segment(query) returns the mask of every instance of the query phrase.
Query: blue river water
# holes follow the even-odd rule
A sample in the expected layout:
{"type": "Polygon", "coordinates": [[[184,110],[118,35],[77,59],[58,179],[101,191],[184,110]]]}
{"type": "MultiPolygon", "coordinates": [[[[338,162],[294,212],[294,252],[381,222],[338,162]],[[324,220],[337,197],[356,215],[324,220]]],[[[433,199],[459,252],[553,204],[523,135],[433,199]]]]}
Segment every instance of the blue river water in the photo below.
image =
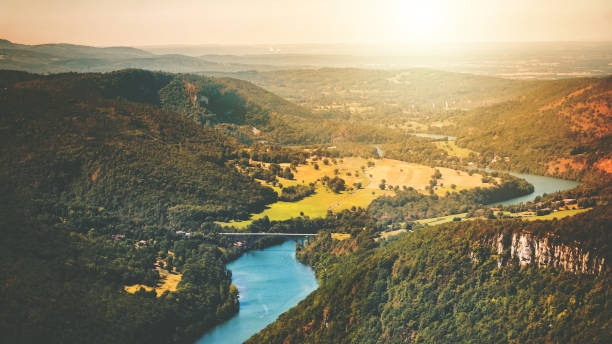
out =
{"type": "Polygon", "coordinates": [[[226,267],[232,271],[232,282],[239,289],[240,307],[239,313],[226,322],[216,327],[202,337],[196,344],[222,344],[242,343],[274,321],[278,316],[296,305],[318,287],[314,272],[311,268],[297,261],[295,255],[295,241],[287,241],[282,244],[263,249],[247,252],[226,267]]]}
{"type": "MultiPolygon", "coordinates": [[[[314,272],[311,268],[298,262],[295,257],[295,241],[287,241],[282,244],[259,250],[247,252],[238,259],[227,266],[232,272],[232,283],[236,285],[240,294],[240,312],[228,321],[216,327],[202,337],[196,344],[226,344],[241,343],[277,319],[279,315],[296,305],[318,287],[314,272]]],[[[531,201],[545,193],[567,190],[579,186],[578,182],[549,177],[516,173],[510,174],[526,180],[534,185],[534,192],[528,195],[515,198],[502,202],[503,206],[531,201]]],[[[380,155],[383,151],[377,146],[380,155]]]]}
{"type": "Polygon", "coordinates": [[[537,196],[570,189],[577,187],[580,183],[579,182],[550,177],[510,172],[511,175],[524,179],[533,185],[534,185],[534,192],[528,195],[523,196],[507,200],[503,202],[499,202],[503,205],[511,205],[534,200],[537,196]]]}

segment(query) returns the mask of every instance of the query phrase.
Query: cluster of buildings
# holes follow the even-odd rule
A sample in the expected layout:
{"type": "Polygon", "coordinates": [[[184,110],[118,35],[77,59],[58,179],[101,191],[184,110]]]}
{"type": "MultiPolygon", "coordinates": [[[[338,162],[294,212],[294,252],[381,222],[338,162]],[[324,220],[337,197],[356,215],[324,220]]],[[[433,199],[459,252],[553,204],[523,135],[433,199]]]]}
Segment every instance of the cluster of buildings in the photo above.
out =
{"type": "MultiPolygon", "coordinates": [[[[183,238],[190,238],[193,234],[194,233],[182,231],[176,231],[175,233],[178,237],[183,238]]],[[[122,241],[126,239],[126,238],[125,234],[115,234],[111,235],[112,240],[117,241],[122,241]]],[[[139,248],[146,247],[147,245],[147,241],[145,240],[140,240],[140,241],[135,242],[134,247],[138,249],[139,248]]],[[[246,242],[244,244],[246,247],[246,242]]],[[[233,245],[236,246],[236,244],[233,245]]]]}

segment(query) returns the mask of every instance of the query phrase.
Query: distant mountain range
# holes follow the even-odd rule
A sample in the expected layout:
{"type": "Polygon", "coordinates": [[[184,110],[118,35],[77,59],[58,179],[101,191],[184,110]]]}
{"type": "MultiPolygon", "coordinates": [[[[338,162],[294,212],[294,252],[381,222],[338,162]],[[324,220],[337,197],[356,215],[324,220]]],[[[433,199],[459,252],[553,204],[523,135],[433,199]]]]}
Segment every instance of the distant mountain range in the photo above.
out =
{"type": "Polygon", "coordinates": [[[124,47],[108,47],[102,48],[68,44],[54,44],[26,45],[13,43],[7,40],[0,40],[0,69],[10,69],[41,73],[76,71],[74,72],[103,72],[129,68],[136,68],[186,73],[214,71],[232,72],[252,70],[263,71],[302,68],[344,67],[378,69],[430,68],[448,71],[489,75],[519,79],[554,79],[581,76],[586,77],[612,74],[612,42],[556,42],[454,45],[430,47],[327,45],[281,45],[277,46],[257,45],[228,46],[222,45],[185,45],[151,46],[138,48],[124,47]]]}
{"type": "MultiPolygon", "coordinates": [[[[129,68],[134,68],[175,72],[224,71],[240,71],[256,68],[251,66],[230,63],[229,64],[207,61],[201,58],[177,54],[154,54],[147,51],[129,47],[95,47],[67,44],[57,44],[25,45],[13,43],[7,40],[0,40],[0,69],[18,70],[38,73],[79,72],[105,72],[129,68]]],[[[267,66],[255,66],[260,70],[269,70],[274,68],[267,66]]]]}
{"type": "MultiPolygon", "coordinates": [[[[249,341],[253,343],[444,342],[610,342],[610,204],[612,77],[524,81],[419,68],[394,70],[330,68],[308,70],[236,72],[255,66],[247,56],[210,61],[194,56],[155,53],[127,47],[100,48],[59,44],[29,46],[0,41],[0,70],[0,84],[0,277],[0,343],[48,342],[75,343],[193,343],[205,332],[238,312],[238,292],[225,265],[241,254],[230,239],[216,234],[223,229],[214,221],[244,220],[280,199],[278,193],[256,181],[265,171],[253,153],[278,158],[278,163],[295,164],[290,155],[306,157],[303,144],[341,157],[342,144],[361,151],[380,143],[386,156],[405,154],[410,162],[438,164],[455,160],[462,168],[472,159],[478,166],[577,177],[582,188],[542,197],[550,206],[566,199],[595,209],[566,220],[526,222],[516,219],[477,219],[423,229],[386,239],[378,234],[392,227],[378,225],[370,210],[356,209],[328,213],[325,219],[302,216],[283,222],[256,220],[248,231],[294,232],[321,231],[314,243],[297,251],[298,258],[316,270],[320,288],[249,341]],[[431,140],[408,135],[418,131],[457,135],[457,147],[471,149],[467,156],[452,156],[431,140]],[[128,286],[156,286],[162,281],[161,266],[180,280],[176,290],[128,292],[128,286]],[[601,275],[554,270],[561,262],[578,268],[577,256],[588,265],[580,271],[600,271],[601,275]],[[135,69],[129,67],[183,71],[190,75],[135,69]],[[115,69],[124,69],[108,73],[67,73],[115,69]],[[591,269],[590,256],[603,263],[591,269]],[[330,231],[348,236],[337,241],[330,231]],[[17,70],[37,71],[53,75],[33,74],[17,70]],[[536,263],[536,255],[552,265],[536,263]],[[294,150],[274,144],[301,146],[294,150]]],[[[448,207],[441,199],[459,202],[467,190],[430,196],[422,203],[407,190],[378,203],[423,211],[421,205],[448,207]]]]}

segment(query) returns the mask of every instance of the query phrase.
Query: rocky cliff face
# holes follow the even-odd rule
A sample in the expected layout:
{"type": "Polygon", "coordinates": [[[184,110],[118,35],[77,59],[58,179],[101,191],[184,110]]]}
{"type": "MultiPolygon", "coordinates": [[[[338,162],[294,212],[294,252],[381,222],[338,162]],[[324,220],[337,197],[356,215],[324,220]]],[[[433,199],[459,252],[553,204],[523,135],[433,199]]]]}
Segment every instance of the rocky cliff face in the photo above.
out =
{"type": "Polygon", "coordinates": [[[604,257],[597,257],[582,249],[578,245],[572,246],[558,242],[550,235],[542,237],[538,237],[530,233],[521,233],[508,234],[500,233],[487,242],[496,248],[498,256],[498,266],[500,267],[509,263],[518,262],[519,266],[524,266],[534,264],[540,267],[551,267],[570,272],[579,272],[598,275],[606,272],[606,263],[604,257]]]}

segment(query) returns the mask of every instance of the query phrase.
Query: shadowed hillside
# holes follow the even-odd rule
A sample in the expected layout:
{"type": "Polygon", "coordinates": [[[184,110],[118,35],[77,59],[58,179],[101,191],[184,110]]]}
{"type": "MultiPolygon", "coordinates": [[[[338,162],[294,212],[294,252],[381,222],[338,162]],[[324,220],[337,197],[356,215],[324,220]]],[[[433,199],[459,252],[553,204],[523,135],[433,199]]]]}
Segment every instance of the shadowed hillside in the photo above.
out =
{"type": "Polygon", "coordinates": [[[15,343],[50,342],[133,343],[191,343],[207,329],[234,314],[238,308],[237,292],[224,265],[238,253],[229,241],[218,237],[211,221],[243,218],[277,199],[276,193],[237,171],[228,161],[236,159],[241,146],[234,140],[172,111],[160,108],[157,91],[172,79],[171,75],[134,71],[101,75],[67,74],[49,77],[1,71],[0,116],[0,226],[3,238],[0,245],[0,274],[4,277],[0,289],[0,341],[15,343]],[[159,294],[141,289],[130,295],[124,286],[139,284],[154,287],[167,278],[154,267],[160,262],[175,269],[179,282],[176,291],[159,294]],[[199,231],[185,241],[185,231],[199,231]]]}

